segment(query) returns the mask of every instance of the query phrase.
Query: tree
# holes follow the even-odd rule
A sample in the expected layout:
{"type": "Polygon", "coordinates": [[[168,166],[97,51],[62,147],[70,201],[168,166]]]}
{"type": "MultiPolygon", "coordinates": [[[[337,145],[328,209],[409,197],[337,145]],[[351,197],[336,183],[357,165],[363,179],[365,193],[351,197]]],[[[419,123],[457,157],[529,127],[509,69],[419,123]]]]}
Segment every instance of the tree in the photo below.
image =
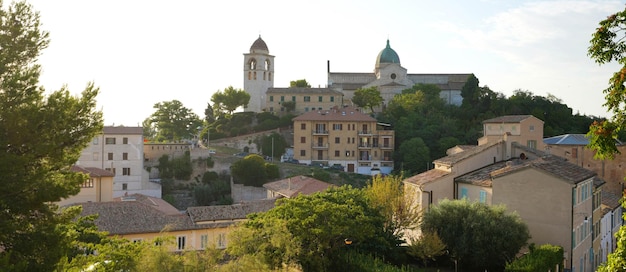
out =
{"type": "Polygon", "coordinates": [[[427,266],[429,261],[433,261],[436,260],[436,257],[444,255],[445,253],[446,246],[439,236],[436,232],[423,232],[419,239],[412,238],[407,250],[407,254],[411,256],[415,257],[423,261],[425,267],[427,266]]]}
{"type": "Polygon", "coordinates": [[[282,102],[282,107],[284,107],[287,112],[291,112],[295,110],[296,106],[296,102],[294,101],[286,101],[282,102]]]}
{"type": "Polygon", "coordinates": [[[402,163],[402,171],[406,171],[408,175],[409,174],[418,173],[425,171],[429,167],[430,161],[430,153],[429,149],[422,138],[416,137],[402,143],[399,148],[395,155],[399,157],[399,159],[402,163]]]}
{"type": "Polygon", "coordinates": [[[238,107],[242,106],[244,107],[248,105],[250,98],[249,94],[243,90],[239,89],[229,86],[223,91],[218,91],[212,95],[211,100],[214,104],[213,105],[214,110],[217,110],[221,112],[225,111],[228,115],[232,115],[232,114],[238,107]]]}
{"type": "Polygon", "coordinates": [[[307,79],[299,79],[301,80],[290,81],[290,87],[304,87],[309,88],[312,86],[305,80],[307,79]]]}
{"type": "Polygon", "coordinates": [[[382,97],[376,86],[365,88],[360,88],[355,91],[352,100],[353,103],[359,107],[365,108],[366,107],[370,109],[370,112],[374,112],[374,107],[380,106],[383,101],[382,97]]]}
{"type": "Polygon", "coordinates": [[[241,183],[248,186],[254,186],[261,187],[267,180],[267,172],[265,168],[266,161],[260,156],[255,154],[252,154],[247,156],[242,159],[235,162],[231,165],[231,173],[235,179],[236,182],[241,183]]]}
{"type": "Polygon", "coordinates": [[[556,267],[563,264],[564,249],[560,246],[556,246],[548,244],[544,244],[537,248],[532,244],[529,246],[530,252],[526,254],[507,265],[505,271],[509,272],[530,271],[556,271],[556,267]]]}
{"type": "Polygon", "coordinates": [[[441,239],[446,245],[452,259],[468,269],[477,270],[490,270],[501,271],[507,263],[511,262],[519,251],[527,242],[530,237],[528,229],[519,216],[507,212],[504,206],[490,206],[477,202],[470,202],[466,200],[443,200],[437,205],[432,207],[423,217],[422,230],[426,232],[437,232],[441,239]]]}
{"type": "Polygon", "coordinates": [[[267,135],[261,137],[259,145],[261,149],[262,154],[266,156],[270,156],[279,157],[285,153],[285,149],[289,146],[288,145],[284,137],[280,134],[276,132],[272,132],[271,134],[267,135]]]}
{"type": "Polygon", "coordinates": [[[393,233],[396,237],[401,238],[406,230],[412,230],[418,227],[421,214],[419,205],[414,197],[410,193],[406,192],[402,182],[402,176],[387,176],[383,177],[379,175],[373,177],[371,182],[366,186],[364,190],[367,197],[372,206],[378,208],[385,218],[385,231],[393,233]]]}
{"type": "MultiPolygon", "coordinates": [[[[151,116],[146,119],[143,124],[153,128],[155,133],[154,140],[159,141],[178,141],[184,139],[190,139],[192,135],[196,135],[198,127],[202,125],[202,122],[196,114],[192,112],[192,110],[183,106],[181,102],[177,100],[171,100],[173,101],[168,101],[156,103],[153,107],[156,111],[151,116]]],[[[150,135],[143,135],[148,137],[150,135]]],[[[146,129],[144,126],[144,132],[146,129]]]]}
{"type": "Polygon", "coordinates": [[[41,68],[35,62],[40,53],[49,44],[48,33],[40,29],[40,15],[24,2],[14,2],[4,9],[0,4],[0,220],[0,267],[14,271],[52,271],[61,258],[69,253],[71,240],[62,226],[69,224],[77,214],[76,210],[58,211],[54,202],[78,193],[81,184],[88,178],[83,174],[70,171],[70,167],[76,162],[83,150],[103,128],[102,113],[95,110],[98,89],[90,82],[80,96],[72,96],[66,86],[57,91],[49,92],[38,86],[41,68]]]}
{"type": "Polygon", "coordinates": [[[397,246],[395,238],[385,233],[383,227],[384,219],[377,209],[372,207],[361,190],[345,186],[338,188],[331,188],[326,191],[309,195],[301,195],[295,198],[277,200],[276,207],[267,212],[253,215],[231,236],[228,252],[236,256],[251,254],[260,255],[261,259],[273,269],[284,263],[290,265],[300,265],[303,271],[326,271],[330,268],[345,262],[341,259],[342,253],[349,249],[346,240],[351,241],[350,248],[357,251],[385,256],[391,249],[397,246]]]}

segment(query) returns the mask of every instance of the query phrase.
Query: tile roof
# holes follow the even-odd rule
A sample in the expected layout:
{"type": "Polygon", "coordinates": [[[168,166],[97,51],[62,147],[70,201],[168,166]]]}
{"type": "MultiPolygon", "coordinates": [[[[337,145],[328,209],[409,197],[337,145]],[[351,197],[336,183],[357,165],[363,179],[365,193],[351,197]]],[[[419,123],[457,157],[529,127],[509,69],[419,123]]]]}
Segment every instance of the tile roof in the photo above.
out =
{"type": "Polygon", "coordinates": [[[81,172],[87,174],[91,177],[113,177],[116,175],[110,171],[99,168],[93,167],[83,167],[78,165],[74,165],[71,167],[71,171],[77,172],[81,172]]]}
{"type": "Polygon", "coordinates": [[[508,166],[492,172],[492,176],[495,177],[501,176],[526,168],[530,167],[544,171],[556,176],[572,184],[576,184],[580,182],[593,177],[597,175],[594,172],[571,163],[562,158],[555,156],[545,156],[534,160],[528,160],[521,164],[508,165],[508,166]]]}
{"type": "Polygon", "coordinates": [[[621,195],[618,193],[611,192],[606,190],[602,190],[602,199],[601,201],[603,206],[606,206],[610,208],[610,209],[614,209],[620,206],[621,205],[620,203],[621,195]]]}
{"type": "Polygon", "coordinates": [[[481,123],[518,123],[522,121],[531,117],[533,116],[531,115],[507,115],[503,116],[497,117],[491,119],[485,120],[481,123]]]}
{"type": "Polygon", "coordinates": [[[275,192],[288,198],[294,197],[300,194],[309,195],[314,193],[323,191],[330,187],[334,185],[316,179],[311,177],[305,176],[297,176],[264,184],[263,187],[271,191],[275,192]]]}
{"type": "Polygon", "coordinates": [[[345,108],[326,110],[310,111],[293,118],[293,121],[333,121],[340,122],[351,121],[355,121],[376,122],[376,119],[367,114],[361,112],[353,107],[343,107],[345,108]]]}
{"type": "Polygon", "coordinates": [[[502,141],[497,141],[499,142],[490,143],[482,145],[457,153],[447,156],[438,159],[433,162],[438,163],[436,164],[452,165],[459,162],[471,157],[484,151],[494,146],[502,143],[502,141]]]}
{"type": "Polygon", "coordinates": [[[329,88],[317,88],[297,87],[291,87],[287,88],[268,88],[267,92],[266,93],[270,94],[274,93],[281,94],[287,93],[292,94],[298,94],[302,93],[305,94],[309,93],[322,94],[328,94],[343,95],[343,93],[329,88]]]}
{"type": "Polygon", "coordinates": [[[215,222],[220,221],[230,221],[247,219],[246,218],[248,214],[268,211],[275,206],[275,199],[267,199],[265,200],[261,200],[246,202],[230,205],[206,206],[189,207],[186,212],[194,223],[211,221],[215,222]]]}
{"type": "Polygon", "coordinates": [[[560,135],[547,138],[544,138],[543,141],[545,144],[552,145],[586,145],[590,142],[589,141],[585,134],[567,134],[563,135],[560,135]]]}
{"type": "Polygon", "coordinates": [[[115,126],[117,127],[111,126],[106,126],[103,128],[103,132],[105,135],[112,134],[134,134],[143,135],[143,128],[141,127],[133,127],[115,126]]]}
{"type": "Polygon", "coordinates": [[[450,172],[437,169],[432,169],[410,177],[403,180],[404,183],[409,183],[417,185],[422,185],[436,180],[449,174],[450,174],[450,172]]]}
{"type": "Polygon", "coordinates": [[[492,173],[516,162],[513,161],[502,161],[494,164],[489,165],[482,168],[457,177],[454,179],[456,183],[457,182],[471,184],[479,186],[488,187],[492,187],[492,173]]]}

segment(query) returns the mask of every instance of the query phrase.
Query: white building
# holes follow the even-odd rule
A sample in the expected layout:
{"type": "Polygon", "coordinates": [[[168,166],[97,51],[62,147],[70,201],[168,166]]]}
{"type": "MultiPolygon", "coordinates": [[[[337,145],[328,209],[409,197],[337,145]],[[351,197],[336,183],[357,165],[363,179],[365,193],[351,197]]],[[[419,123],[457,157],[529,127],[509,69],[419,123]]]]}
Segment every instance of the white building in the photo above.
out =
{"type": "Polygon", "coordinates": [[[251,45],[249,53],[244,54],[244,89],[250,96],[249,104],[245,107],[245,111],[260,112],[265,108],[266,95],[267,89],[274,87],[274,56],[269,54],[269,50],[265,42],[260,37],[251,45]]]}
{"type": "Polygon", "coordinates": [[[603,215],[601,219],[601,234],[600,232],[601,240],[601,245],[599,255],[596,265],[607,261],[608,255],[613,252],[617,245],[615,235],[619,230],[622,225],[622,208],[620,204],[620,196],[614,194],[604,190],[602,192],[602,209],[603,215]]]}
{"type": "Polygon", "coordinates": [[[161,198],[161,185],[149,181],[148,173],[143,166],[144,159],[143,152],[143,131],[142,127],[119,127],[105,126],[103,130],[103,134],[96,136],[88,147],[83,150],[79,159],[77,165],[84,167],[95,167],[107,170],[114,173],[113,186],[113,197],[119,197],[128,194],[133,194],[138,193],[150,196],[161,198]]]}

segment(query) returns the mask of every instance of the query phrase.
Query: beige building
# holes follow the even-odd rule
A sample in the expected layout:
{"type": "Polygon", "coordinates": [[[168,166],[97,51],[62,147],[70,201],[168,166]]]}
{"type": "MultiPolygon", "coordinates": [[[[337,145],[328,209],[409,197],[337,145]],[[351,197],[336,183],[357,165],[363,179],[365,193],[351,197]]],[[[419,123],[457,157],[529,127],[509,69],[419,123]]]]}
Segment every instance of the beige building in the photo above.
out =
{"type": "Polygon", "coordinates": [[[144,168],[143,127],[104,126],[103,133],[94,138],[88,147],[83,150],[77,164],[82,167],[94,167],[104,169],[114,174],[113,193],[114,198],[127,194],[139,193],[161,198],[161,184],[150,182],[148,173],[144,168]]]}
{"type": "Polygon", "coordinates": [[[62,206],[85,202],[105,202],[113,200],[113,179],[114,175],[112,172],[98,168],[92,167],[83,167],[76,165],[70,169],[75,172],[80,172],[88,175],[89,177],[80,186],[80,190],[78,194],[62,200],[56,203],[57,205],[62,206]]]}
{"type": "Polygon", "coordinates": [[[385,104],[388,104],[395,95],[401,93],[402,90],[409,89],[416,84],[420,83],[427,84],[433,84],[437,86],[441,89],[440,97],[449,104],[456,105],[461,105],[462,102],[461,91],[467,80],[471,74],[467,73],[461,74],[409,74],[407,69],[401,66],[399,55],[390,46],[389,40],[387,40],[386,47],[380,51],[375,60],[375,65],[372,73],[345,72],[331,72],[329,61],[327,66],[328,80],[328,88],[342,92],[345,96],[345,100],[351,100],[356,90],[360,88],[376,87],[380,92],[385,104]]]}
{"type": "Polygon", "coordinates": [[[291,113],[296,114],[300,114],[311,111],[322,110],[328,110],[333,108],[342,106],[343,98],[343,94],[340,92],[332,90],[328,88],[311,88],[293,87],[291,88],[268,88],[266,95],[266,99],[264,111],[266,111],[278,114],[284,114],[288,111],[283,104],[284,102],[294,103],[295,108],[291,113]]]}
{"type": "Polygon", "coordinates": [[[449,155],[434,161],[435,168],[403,180],[404,184],[415,193],[416,198],[424,210],[445,198],[452,199],[466,199],[491,205],[505,204],[508,210],[518,213],[529,228],[532,238],[531,242],[538,244],[548,243],[561,246],[565,249],[565,268],[574,269],[578,271],[593,271],[597,263],[597,259],[602,257],[602,239],[601,231],[603,214],[600,204],[602,200],[603,181],[596,176],[594,172],[555,156],[551,156],[542,151],[543,121],[531,116],[503,116],[483,122],[485,134],[478,142],[479,146],[458,146],[448,150],[449,155]]]}
{"type": "Polygon", "coordinates": [[[150,241],[160,237],[169,236],[174,238],[174,243],[171,247],[171,251],[194,250],[202,250],[212,245],[218,248],[225,248],[228,244],[228,234],[238,223],[244,221],[247,215],[254,212],[264,212],[274,207],[274,200],[265,200],[231,205],[191,207],[184,211],[179,211],[168,203],[161,199],[142,195],[135,194],[114,199],[114,201],[97,203],[80,203],[83,208],[82,216],[96,214],[100,216],[94,221],[99,230],[108,232],[112,236],[117,236],[133,241],[150,241]]]}
{"type": "Polygon", "coordinates": [[[294,118],[294,158],[302,163],[325,166],[340,165],[344,167],[345,171],[366,174],[389,174],[393,169],[394,132],[387,124],[379,124],[374,118],[351,107],[344,107],[327,110],[318,110],[308,112],[294,118]]]}

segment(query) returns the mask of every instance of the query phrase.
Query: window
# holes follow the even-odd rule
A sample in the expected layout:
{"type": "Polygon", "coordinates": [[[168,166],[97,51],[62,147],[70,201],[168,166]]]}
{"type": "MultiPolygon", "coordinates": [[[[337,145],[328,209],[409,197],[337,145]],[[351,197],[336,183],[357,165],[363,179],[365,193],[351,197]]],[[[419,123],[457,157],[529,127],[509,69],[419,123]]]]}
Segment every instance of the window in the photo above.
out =
{"type": "Polygon", "coordinates": [[[323,102],[323,97],[321,96],[318,97],[318,102],[323,102]]]}
{"type": "Polygon", "coordinates": [[[291,99],[292,102],[296,102],[296,96],[292,96],[292,101],[291,99]]]}
{"type": "Polygon", "coordinates": [[[113,153],[108,153],[107,156],[108,160],[113,160],[113,153]]]}
{"type": "Polygon", "coordinates": [[[572,148],[571,155],[572,158],[577,158],[577,153],[578,149],[576,148],[572,148]]]}
{"type": "Polygon", "coordinates": [[[98,145],[99,143],[99,138],[97,137],[93,139],[92,144],[94,145],[98,145]]]}
{"type": "Polygon", "coordinates": [[[274,112],[274,108],[272,107],[271,106],[269,111],[271,112],[274,112]]]}
{"type": "Polygon", "coordinates": [[[128,144],[128,138],[127,137],[123,137],[123,144],[128,144]]]}
{"type": "Polygon", "coordinates": [[[271,102],[275,101],[274,100],[273,96],[269,96],[269,101],[271,102]]]}
{"type": "Polygon", "coordinates": [[[223,233],[219,233],[217,239],[217,248],[225,248],[226,246],[226,235],[223,233]]]}
{"type": "Polygon", "coordinates": [[[340,156],[340,152],[341,151],[337,150],[335,152],[335,157],[339,157],[340,156]]]}
{"type": "Polygon", "coordinates": [[[208,243],[208,235],[204,234],[202,236],[201,234],[200,241],[201,242],[200,247],[201,249],[205,249],[208,243]]]}
{"type": "Polygon", "coordinates": [[[530,132],[534,131],[534,125],[530,125],[529,127],[529,131],[532,131],[530,132]]]}
{"type": "Polygon", "coordinates": [[[334,98],[332,95],[330,98],[330,102],[334,102],[334,98]]]}
{"type": "Polygon", "coordinates": [[[284,102],[284,96],[281,96],[280,99],[281,102],[284,102]]]}
{"type": "Polygon", "coordinates": [[[342,124],[333,124],[333,130],[342,130],[342,124]]]}
{"type": "Polygon", "coordinates": [[[87,179],[82,185],[81,183],[81,188],[93,188],[94,186],[94,182],[92,178],[87,179]]]}
{"type": "Polygon", "coordinates": [[[309,108],[307,107],[305,107],[305,112],[308,112],[309,110],[309,108]]]}
{"type": "Polygon", "coordinates": [[[532,149],[536,149],[537,141],[535,140],[528,140],[527,143],[527,147],[532,149]]]}
{"type": "Polygon", "coordinates": [[[310,102],[310,96],[304,96],[304,102],[310,102]]]}
{"type": "Polygon", "coordinates": [[[486,191],[480,191],[480,200],[479,198],[480,203],[486,203],[487,193],[486,191]]]}
{"type": "Polygon", "coordinates": [[[186,237],[184,236],[178,236],[177,239],[177,250],[183,250],[185,249],[186,237]]]}
{"type": "Polygon", "coordinates": [[[124,152],[123,155],[123,160],[128,160],[128,153],[124,152]]]}
{"type": "Polygon", "coordinates": [[[338,144],[340,143],[340,138],[339,137],[335,137],[335,143],[338,144]]]}
{"type": "Polygon", "coordinates": [[[300,156],[306,156],[306,150],[300,150],[300,156]]]}
{"type": "Polygon", "coordinates": [[[468,192],[467,188],[461,188],[461,192],[460,199],[467,198],[468,192]]]}
{"type": "Polygon", "coordinates": [[[126,176],[130,176],[131,174],[131,168],[123,168],[123,175],[126,176]]]}
{"type": "Polygon", "coordinates": [[[301,130],[306,130],[306,125],[307,124],[303,123],[301,125],[301,130]]]}
{"type": "Polygon", "coordinates": [[[123,183],[122,186],[122,190],[128,190],[128,184],[127,183],[123,183]]]}
{"type": "Polygon", "coordinates": [[[300,139],[300,143],[306,143],[306,137],[301,137],[300,139]]]}
{"type": "Polygon", "coordinates": [[[115,138],[111,138],[107,137],[105,140],[105,142],[108,146],[110,144],[114,144],[116,143],[116,139],[115,138]]]}

